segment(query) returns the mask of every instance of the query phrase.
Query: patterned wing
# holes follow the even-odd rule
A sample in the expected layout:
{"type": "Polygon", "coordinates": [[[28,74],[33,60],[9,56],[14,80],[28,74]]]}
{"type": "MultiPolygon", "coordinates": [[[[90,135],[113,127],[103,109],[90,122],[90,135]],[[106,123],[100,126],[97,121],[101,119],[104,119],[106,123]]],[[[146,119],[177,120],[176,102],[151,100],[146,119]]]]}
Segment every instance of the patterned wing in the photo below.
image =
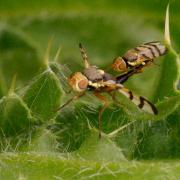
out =
{"type": "Polygon", "coordinates": [[[133,92],[128,89],[123,87],[124,88],[120,88],[118,91],[122,94],[124,95],[131,100],[134,104],[138,106],[138,108],[139,108],[151,114],[157,115],[158,113],[158,111],[156,107],[149,101],[145,98],[144,97],[135,95],[133,92]]]}

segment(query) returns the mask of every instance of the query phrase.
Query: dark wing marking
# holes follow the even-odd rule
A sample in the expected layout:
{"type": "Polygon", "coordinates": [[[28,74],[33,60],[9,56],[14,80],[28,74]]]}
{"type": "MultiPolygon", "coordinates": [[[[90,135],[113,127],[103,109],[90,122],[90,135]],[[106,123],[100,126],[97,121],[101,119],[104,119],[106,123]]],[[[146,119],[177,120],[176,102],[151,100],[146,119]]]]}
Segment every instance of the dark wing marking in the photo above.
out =
{"type": "Polygon", "coordinates": [[[141,109],[149,113],[156,115],[158,114],[158,110],[157,109],[153,104],[143,97],[140,96],[140,97],[136,95],[131,91],[125,88],[122,88],[118,89],[119,92],[127,97],[136,105],[141,109]]]}

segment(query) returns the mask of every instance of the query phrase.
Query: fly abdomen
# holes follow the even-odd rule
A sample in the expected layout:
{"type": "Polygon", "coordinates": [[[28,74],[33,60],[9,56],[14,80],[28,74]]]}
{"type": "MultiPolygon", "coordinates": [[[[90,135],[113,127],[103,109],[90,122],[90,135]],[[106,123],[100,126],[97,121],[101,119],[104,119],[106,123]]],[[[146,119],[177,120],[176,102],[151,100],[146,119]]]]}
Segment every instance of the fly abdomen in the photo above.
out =
{"type": "Polygon", "coordinates": [[[144,57],[146,59],[153,59],[159,56],[159,54],[153,46],[149,45],[142,45],[138,46],[137,48],[135,48],[139,54],[140,55],[144,57]]]}
{"type": "Polygon", "coordinates": [[[162,44],[158,41],[154,41],[154,42],[145,43],[144,45],[151,51],[154,56],[154,57],[158,57],[163,55],[166,54],[167,50],[166,46],[162,44]]]}
{"type": "Polygon", "coordinates": [[[166,53],[167,49],[164,45],[160,44],[160,42],[151,42],[144,44],[137,47],[135,49],[139,55],[143,56],[146,59],[153,59],[163,55],[166,53]]]}

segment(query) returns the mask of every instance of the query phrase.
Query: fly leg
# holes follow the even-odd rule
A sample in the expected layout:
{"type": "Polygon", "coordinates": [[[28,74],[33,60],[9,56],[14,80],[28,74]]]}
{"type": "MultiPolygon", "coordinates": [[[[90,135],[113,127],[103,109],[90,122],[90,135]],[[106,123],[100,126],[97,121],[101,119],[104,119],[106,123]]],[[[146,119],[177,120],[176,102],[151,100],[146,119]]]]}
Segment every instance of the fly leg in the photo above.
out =
{"type": "Polygon", "coordinates": [[[102,103],[104,103],[102,108],[100,109],[98,117],[98,122],[99,134],[99,138],[101,138],[102,123],[102,118],[101,120],[102,114],[108,106],[109,104],[108,100],[98,92],[95,91],[94,94],[96,97],[102,101],[104,102],[102,103]]]}
{"type": "Polygon", "coordinates": [[[113,92],[109,92],[109,94],[114,102],[118,104],[121,104],[120,101],[117,100],[116,96],[116,92],[114,90],[113,92]]]}
{"type": "Polygon", "coordinates": [[[61,110],[62,109],[70,103],[75,100],[76,100],[85,95],[84,91],[83,93],[81,93],[75,96],[70,99],[64,104],[58,108],[54,110],[56,111],[54,112],[61,110]]]}

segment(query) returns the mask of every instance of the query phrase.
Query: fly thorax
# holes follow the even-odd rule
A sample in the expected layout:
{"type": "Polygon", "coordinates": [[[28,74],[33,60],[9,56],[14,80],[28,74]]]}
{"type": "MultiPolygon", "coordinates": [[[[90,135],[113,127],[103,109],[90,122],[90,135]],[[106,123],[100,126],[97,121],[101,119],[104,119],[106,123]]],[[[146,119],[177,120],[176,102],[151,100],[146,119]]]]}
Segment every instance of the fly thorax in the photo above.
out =
{"type": "MultiPolygon", "coordinates": [[[[128,61],[127,63],[131,66],[144,65],[145,65],[145,60],[143,56],[139,56],[137,60],[136,58],[136,61],[128,61]]],[[[147,60],[146,59],[146,61],[147,61],[147,60]]]]}
{"type": "Polygon", "coordinates": [[[137,52],[133,49],[132,49],[128,51],[124,54],[123,59],[125,59],[128,63],[129,61],[132,62],[137,60],[139,56],[137,52]]]}
{"type": "Polygon", "coordinates": [[[103,80],[104,72],[105,71],[101,70],[94,66],[91,66],[91,67],[84,69],[83,73],[87,78],[89,80],[93,83],[99,81],[103,80]]]}
{"type": "Polygon", "coordinates": [[[111,64],[112,69],[118,72],[126,72],[127,70],[127,64],[126,59],[125,61],[122,57],[119,57],[115,58],[112,65],[111,64]]]}
{"type": "Polygon", "coordinates": [[[116,79],[114,76],[108,73],[104,73],[103,80],[106,81],[111,80],[115,81],[116,79]]]}

